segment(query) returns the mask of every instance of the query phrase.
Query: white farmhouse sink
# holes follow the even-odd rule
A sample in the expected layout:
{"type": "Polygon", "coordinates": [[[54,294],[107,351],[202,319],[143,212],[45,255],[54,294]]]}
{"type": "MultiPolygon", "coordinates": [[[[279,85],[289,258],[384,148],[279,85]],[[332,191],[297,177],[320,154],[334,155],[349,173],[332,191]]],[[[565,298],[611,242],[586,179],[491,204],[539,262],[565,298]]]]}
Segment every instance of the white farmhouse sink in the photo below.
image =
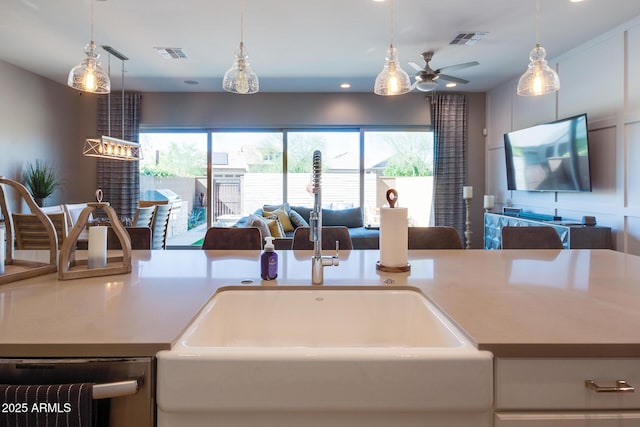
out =
{"type": "Polygon", "coordinates": [[[205,351],[218,347],[278,347],[282,348],[301,347],[325,348],[342,347],[412,347],[450,348],[463,346],[465,342],[436,309],[418,292],[406,290],[393,291],[377,290],[240,290],[222,292],[216,296],[180,341],[180,345],[186,349],[197,349],[205,351]]]}
{"type": "Polygon", "coordinates": [[[204,426],[213,419],[237,426],[266,425],[341,425],[342,419],[355,416],[367,426],[388,425],[403,426],[428,419],[441,425],[490,425],[490,411],[492,400],[492,361],[490,353],[478,351],[452,323],[427,299],[418,291],[381,289],[343,289],[332,287],[297,290],[224,290],[215,295],[171,350],[158,353],[158,377],[157,384],[158,426],[204,426]],[[408,417],[404,425],[401,417],[408,417]]]}

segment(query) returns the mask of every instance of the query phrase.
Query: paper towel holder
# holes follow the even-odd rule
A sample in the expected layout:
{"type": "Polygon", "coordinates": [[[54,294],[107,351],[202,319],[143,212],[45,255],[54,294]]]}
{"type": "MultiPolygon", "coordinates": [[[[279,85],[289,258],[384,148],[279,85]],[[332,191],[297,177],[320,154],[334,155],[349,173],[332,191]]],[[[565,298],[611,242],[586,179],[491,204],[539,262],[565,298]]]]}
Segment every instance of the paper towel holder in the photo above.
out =
{"type": "Polygon", "coordinates": [[[380,261],[376,261],[376,270],[392,273],[398,273],[409,272],[411,271],[411,267],[410,263],[405,264],[407,265],[399,266],[385,266],[380,263],[380,261]]]}
{"type": "Polygon", "coordinates": [[[396,190],[392,188],[391,188],[387,190],[386,194],[386,198],[390,208],[395,208],[397,203],[398,198],[398,194],[396,190]]]}
{"type": "MultiPolygon", "coordinates": [[[[411,269],[410,263],[400,266],[386,266],[377,261],[376,266],[376,270],[393,273],[409,272],[411,269]]],[[[395,208],[397,203],[398,198],[398,194],[396,190],[391,188],[386,191],[386,198],[390,208],[395,208]]]]}

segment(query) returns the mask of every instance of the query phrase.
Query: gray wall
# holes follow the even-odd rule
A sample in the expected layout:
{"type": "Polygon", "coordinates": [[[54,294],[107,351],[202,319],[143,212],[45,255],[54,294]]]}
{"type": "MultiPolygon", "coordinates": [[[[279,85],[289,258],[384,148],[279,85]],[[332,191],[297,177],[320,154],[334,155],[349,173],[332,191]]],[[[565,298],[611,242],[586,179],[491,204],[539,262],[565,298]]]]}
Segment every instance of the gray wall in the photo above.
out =
{"type": "Polygon", "coordinates": [[[226,93],[143,93],[141,125],[151,127],[180,127],[185,128],[204,127],[227,128],[252,128],[285,126],[362,125],[430,125],[430,109],[424,94],[413,93],[397,97],[383,97],[372,94],[300,93],[260,93],[253,95],[237,95],[226,93]]]}
{"type": "MultiPolygon", "coordinates": [[[[0,104],[0,175],[21,182],[23,170],[28,163],[38,159],[46,160],[57,169],[62,185],[47,201],[51,204],[85,201],[95,192],[95,160],[83,157],[81,151],[84,136],[95,133],[95,100],[87,95],[80,96],[78,92],[59,83],[46,79],[0,60],[0,92],[2,96],[0,104]]],[[[16,199],[12,197],[12,209],[17,210],[16,199]]]]}
{"type": "Polygon", "coordinates": [[[598,224],[613,227],[616,250],[640,255],[640,167],[640,101],[640,17],[626,23],[550,61],[550,65],[558,67],[562,88],[555,94],[530,98],[516,96],[517,77],[487,93],[487,120],[489,133],[486,157],[486,177],[488,192],[495,194],[497,210],[503,205],[511,205],[539,213],[559,215],[568,219],[580,219],[584,215],[596,215],[598,224]],[[541,193],[507,190],[503,142],[503,133],[544,122],[584,113],[588,113],[593,193],[541,193]]]}

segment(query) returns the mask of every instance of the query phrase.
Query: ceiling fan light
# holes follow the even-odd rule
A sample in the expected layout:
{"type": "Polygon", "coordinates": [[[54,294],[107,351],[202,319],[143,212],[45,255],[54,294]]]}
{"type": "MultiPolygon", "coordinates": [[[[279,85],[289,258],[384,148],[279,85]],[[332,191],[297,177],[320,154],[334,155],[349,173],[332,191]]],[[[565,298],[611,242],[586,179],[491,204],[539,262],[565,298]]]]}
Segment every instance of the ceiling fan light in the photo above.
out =
{"type": "Polygon", "coordinates": [[[382,70],[378,75],[375,81],[374,88],[374,93],[378,95],[388,96],[401,95],[411,91],[411,84],[409,75],[401,68],[398,61],[397,50],[391,45],[387,51],[386,60],[382,70]]]}
{"type": "Polygon", "coordinates": [[[557,72],[550,67],[545,59],[546,53],[545,49],[538,43],[534,49],[530,52],[530,62],[527,71],[520,77],[517,88],[517,94],[521,96],[539,96],[555,92],[560,89],[560,81],[557,72]]]}
{"type": "Polygon", "coordinates": [[[438,86],[436,82],[432,80],[428,80],[426,81],[421,81],[417,82],[415,87],[420,91],[425,92],[429,92],[435,90],[438,86]]]}
{"type": "Polygon", "coordinates": [[[235,59],[232,66],[225,74],[223,80],[223,89],[228,92],[239,94],[253,94],[259,92],[259,81],[257,76],[250,66],[246,52],[243,43],[241,41],[240,46],[235,55],[235,59]]]}
{"type": "Polygon", "coordinates": [[[85,48],[85,52],[86,56],[84,60],[70,71],[67,82],[68,86],[80,91],[99,94],[108,94],[110,91],[110,80],[108,75],[101,67],[98,61],[99,55],[95,52],[96,48],[95,44],[92,40],[85,48]]]}

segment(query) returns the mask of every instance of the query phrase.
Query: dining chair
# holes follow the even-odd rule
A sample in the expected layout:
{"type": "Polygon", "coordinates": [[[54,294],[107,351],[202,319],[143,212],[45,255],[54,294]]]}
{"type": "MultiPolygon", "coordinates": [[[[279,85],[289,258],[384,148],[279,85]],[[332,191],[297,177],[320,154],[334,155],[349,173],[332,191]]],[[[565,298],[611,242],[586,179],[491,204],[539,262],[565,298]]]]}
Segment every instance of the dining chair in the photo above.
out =
{"type": "Polygon", "coordinates": [[[431,227],[408,227],[408,249],[463,249],[463,244],[460,236],[458,232],[454,227],[446,226],[435,226],[431,227]]]}
{"type": "Polygon", "coordinates": [[[151,227],[154,213],[155,209],[155,206],[149,206],[147,207],[137,207],[135,211],[134,217],[132,221],[132,226],[137,227],[151,227]]]}
{"type": "MultiPolygon", "coordinates": [[[[88,205],[87,203],[77,203],[75,204],[64,204],[64,209],[67,215],[67,225],[69,230],[74,227],[78,219],[80,214],[88,205]]],[[[93,221],[93,211],[89,216],[88,221],[93,221]]]]}
{"type": "MultiPolygon", "coordinates": [[[[151,243],[152,233],[150,227],[126,227],[125,229],[129,235],[131,244],[131,249],[136,250],[147,250],[151,249],[151,243]]],[[[119,240],[113,228],[108,227],[107,232],[107,249],[120,249],[122,248],[119,240]]]]}
{"type": "Polygon", "coordinates": [[[262,234],[257,227],[211,227],[207,229],[201,249],[210,250],[262,250],[262,234]]]}
{"type": "Polygon", "coordinates": [[[151,223],[152,237],[152,249],[166,249],[166,242],[168,229],[168,225],[171,213],[172,205],[164,203],[155,205],[151,223]]]}
{"type": "MultiPolygon", "coordinates": [[[[49,236],[44,226],[40,221],[35,214],[12,213],[12,217],[14,229],[16,249],[49,249],[49,236]]],[[[58,242],[59,249],[67,235],[68,228],[67,227],[66,216],[64,212],[46,213],[53,224],[58,242]]]]}
{"type": "MultiPolygon", "coordinates": [[[[335,250],[337,240],[339,243],[339,248],[342,250],[349,250],[353,249],[352,241],[347,227],[343,226],[322,226],[322,250],[335,250]]],[[[295,250],[313,250],[314,248],[313,242],[310,239],[310,227],[299,227],[295,229],[293,236],[292,249],[295,250]]]]}
{"type": "Polygon", "coordinates": [[[40,207],[41,211],[47,214],[52,213],[56,213],[65,212],[63,205],[55,205],[53,206],[48,206],[40,207]]]}
{"type": "Polygon", "coordinates": [[[504,226],[501,231],[502,249],[563,249],[563,244],[558,234],[554,228],[547,226],[504,226]]]}

